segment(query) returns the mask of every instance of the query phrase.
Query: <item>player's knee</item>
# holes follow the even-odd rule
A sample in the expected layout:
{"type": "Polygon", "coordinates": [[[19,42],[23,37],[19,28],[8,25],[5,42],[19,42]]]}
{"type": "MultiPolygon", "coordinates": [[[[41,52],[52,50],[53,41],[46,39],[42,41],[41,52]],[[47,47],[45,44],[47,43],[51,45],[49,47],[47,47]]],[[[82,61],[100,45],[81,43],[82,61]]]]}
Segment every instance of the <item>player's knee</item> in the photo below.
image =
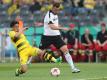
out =
{"type": "Polygon", "coordinates": [[[60,49],[65,55],[68,51],[68,49],[66,45],[62,46],[60,49]]]}

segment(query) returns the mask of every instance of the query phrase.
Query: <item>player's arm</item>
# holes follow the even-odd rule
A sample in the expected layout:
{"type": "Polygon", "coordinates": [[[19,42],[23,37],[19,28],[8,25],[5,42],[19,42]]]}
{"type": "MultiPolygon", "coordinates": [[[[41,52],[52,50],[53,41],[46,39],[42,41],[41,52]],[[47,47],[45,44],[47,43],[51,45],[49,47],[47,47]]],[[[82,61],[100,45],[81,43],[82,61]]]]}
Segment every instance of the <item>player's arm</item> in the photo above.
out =
{"type": "Polygon", "coordinates": [[[70,30],[70,28],[66,28],[61,26],[61,25],[56,26],[55,24],[50,22],[49,25],[50,28],[54,30],[66,30],[66,31],[70,30]]]}
{"type": "Polygon", "coordinates": [[[60,25],[56,26],[56,24],[54,23],[52,15],[50,14],[51,17],[50,18],[46,17],[45,20],[46,23],[48,23],[48,25],[51,29],[56,30],[66,30],[67,31],[71,29],[63,27],[60,25]]]}
{"type": "Polygon", "coordinates": [[[28,27],[24,27],[24,28],[19,29],[18,33],[17,31],[14,37],[17,37],[21,34],[26,30],[28,29],[28,27]]]}

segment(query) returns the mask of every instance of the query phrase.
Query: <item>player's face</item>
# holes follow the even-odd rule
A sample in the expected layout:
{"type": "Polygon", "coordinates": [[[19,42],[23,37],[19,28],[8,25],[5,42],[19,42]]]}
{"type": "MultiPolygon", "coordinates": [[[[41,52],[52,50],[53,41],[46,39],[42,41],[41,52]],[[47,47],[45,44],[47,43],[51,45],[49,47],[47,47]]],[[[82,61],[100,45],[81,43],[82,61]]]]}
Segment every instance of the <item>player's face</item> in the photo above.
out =
{"type": "Polygon", "coordinates": [[[15,24],[14,26],[14,30],[17,31],[19,31],[19,27],[18,24],[15,24]]]}
{"type": "Polygon", "coordinates": [[[54,7],[53,10],[54,14],[58,14],[60,10],[60,8],[54,7]]]}

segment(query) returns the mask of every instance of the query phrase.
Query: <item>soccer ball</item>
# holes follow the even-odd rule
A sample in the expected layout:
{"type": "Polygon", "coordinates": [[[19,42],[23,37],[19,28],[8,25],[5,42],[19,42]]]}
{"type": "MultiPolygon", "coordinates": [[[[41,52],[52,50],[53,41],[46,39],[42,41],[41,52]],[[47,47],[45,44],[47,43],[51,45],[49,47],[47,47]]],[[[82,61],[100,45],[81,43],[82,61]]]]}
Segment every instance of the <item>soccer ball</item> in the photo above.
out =
{"type": "Polygon", "coordinates": [[[54,76],[58,77],[60,74],[60,69],[58,68],[52,68],[50,72],[52,76],[54,76]]]}

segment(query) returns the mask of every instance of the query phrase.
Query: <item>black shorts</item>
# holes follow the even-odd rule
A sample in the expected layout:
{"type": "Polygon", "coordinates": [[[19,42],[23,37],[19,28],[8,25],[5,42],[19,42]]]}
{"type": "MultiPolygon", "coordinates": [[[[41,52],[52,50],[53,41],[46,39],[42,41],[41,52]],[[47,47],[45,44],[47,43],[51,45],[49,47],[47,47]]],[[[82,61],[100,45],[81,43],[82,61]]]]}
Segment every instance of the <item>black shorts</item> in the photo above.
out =
{"type": "Polygon", "coordinates": [[[48,36],[42,35],[41,42],[39,48],[41,49],[45,49],[49,48],[52,43],[57,49],[60,49],[64,44],[65,46],[65,43],[62,39],[60,35],[54,36],[48,36]]]}

